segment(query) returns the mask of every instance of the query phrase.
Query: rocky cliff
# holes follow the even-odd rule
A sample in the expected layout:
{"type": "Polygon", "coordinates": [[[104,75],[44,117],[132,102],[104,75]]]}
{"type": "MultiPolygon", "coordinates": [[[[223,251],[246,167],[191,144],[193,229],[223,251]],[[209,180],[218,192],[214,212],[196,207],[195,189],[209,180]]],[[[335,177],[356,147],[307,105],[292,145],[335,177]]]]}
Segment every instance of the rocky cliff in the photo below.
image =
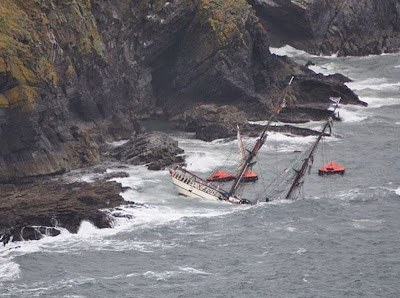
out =
{"type": "Polygon", "coordinates": [[[98,143],[130,136],[141,130],[136,120],[153,118],[184,119],[200,106],[212,103],[218,106],[233,106],[246,118],[267,115],[292,74],[297,77],[289,94],[291,104],[319,102],[330,96],[342,96],[344,103],[359,103],[357,96],[344,86],[340,80],[318,76],[306,68],[298,65],[286,58],[280,58],[270,54],[268,37],[250,5],[244,0],[153,0],[149,1],[107,0],[5,0],[0,2],[0,180],[10,180],[22,177],[59,173],[100,162],[98,143]]]}
{"type": "Polygon", "coordinates": [[[327,55],[336,54],[341,56],[352,55],[358,56],[363,55],[398,52],[400,48],[400,4],[398,0],[387,0],[383,1],[373,0],[255,0],[249,0],[255,9],[271,38],[272,45],[277,46],[288,44],[314,54],[323,54],[327,55]]]}

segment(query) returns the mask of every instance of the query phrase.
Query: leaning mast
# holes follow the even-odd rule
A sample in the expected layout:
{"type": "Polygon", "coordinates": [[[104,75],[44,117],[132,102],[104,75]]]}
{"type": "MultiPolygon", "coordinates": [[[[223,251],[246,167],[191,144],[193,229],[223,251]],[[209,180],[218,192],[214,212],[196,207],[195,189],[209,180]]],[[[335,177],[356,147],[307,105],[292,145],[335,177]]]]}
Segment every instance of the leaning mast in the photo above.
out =
{"type": "Polygon", "coordinates": [[[292,76],[289,82],[287,87],[285,88],[285,92],[281,103],[275,109],[273,115],[269,119],[262,132],[256,142],[253,148],[249,153],[248,157],[240,168],[239,167],[238,173],[235,177],[234,182],[229,192],[228,191],[228,196],[232,196],[236,191],[243,176],[246,171],[251,163],[253,159],[264,144],[267,137],[267,131],[273,119],[278,115],[281,110],[286,104],[286,99],[287,89],[291,84],[295,76],[292,76]]]}
{"type": "MultiPolygon", "coordinates": [[[[310,151],[307,155],[302,164],[299,170],[292,169],[297,173],[296,175],[287,194],[286,193],[285,199],[290,199],[293,192],[301,183],[300,181],[301,179],[304,175],[308,165],[309,165],[310,159],[312,162],[313,158],[313,155],[319,143],[327,128],[330,127],[330,123],[332,122],[332,116],[330,116],[320,132],[310,151]]],[[[335,112],[338,107],[338,105],[339,101],[338,101],[333,111],[332,110],[332,114],[333,116],[335,112]]]]}

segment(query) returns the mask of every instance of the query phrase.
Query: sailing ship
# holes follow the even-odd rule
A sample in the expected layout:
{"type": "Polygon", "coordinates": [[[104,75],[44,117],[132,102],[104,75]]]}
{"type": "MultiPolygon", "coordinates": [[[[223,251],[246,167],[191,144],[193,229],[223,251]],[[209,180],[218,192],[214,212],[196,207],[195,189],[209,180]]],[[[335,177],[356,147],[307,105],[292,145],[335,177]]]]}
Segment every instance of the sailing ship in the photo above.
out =
{"type": "MultiPolygon", "coordinates": [[[[252,171],[252,166],[255,164],[254,160],[257,154],[264,144],[268,136],[267,132],[270,127],[272,122],[286,104],[285,98],[287,90],[286,88],[284,97],[280,104],[276,106],[273,113],[254,144],[250,149],[245,149],[242,139],[239,126],[237,132],[237,138],[238,144],[241,154],[239,165],[234,173],[229,173],[219,169],[215,170],[208,178],[204,179],[189,171],[183,166],[178,166],[169,172],[178,193],[185,196],[224,201],[234,204],[257,204],[255,203],[279,199],[290,199],[294,198],[298,195],[295,191],[301,189],[306,171],[311,169],[314,154],[322,138],[326,133],[327,129],[331,129],[333,120],[332,119],[339,104],[340,98],[329,98],[336,104],[330,116],[326,121],[312,145],[287,169],[279,176],[271,181],[257,196],[256,200],[250,200],[242,197],[237,194],[238,188],[244,182],[249,182],[256,181],[259,176],[252,171]],[[231,185],[227,190],[215,182],[230,182],[231,185]]],[[[288,84],[288,88],[293,80],[293,76],[288,84]]]]}

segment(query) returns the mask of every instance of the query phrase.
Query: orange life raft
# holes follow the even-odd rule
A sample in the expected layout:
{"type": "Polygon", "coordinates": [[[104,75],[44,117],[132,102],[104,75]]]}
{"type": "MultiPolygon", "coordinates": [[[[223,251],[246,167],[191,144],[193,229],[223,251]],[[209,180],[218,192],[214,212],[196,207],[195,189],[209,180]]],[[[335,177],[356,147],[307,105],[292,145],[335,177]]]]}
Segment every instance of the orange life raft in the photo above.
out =
{"type": "Polygon", "coordinates": [[[342,166],[338,164],[333,161],[330,161],[318,169],[318,174],[321,175],[337,174],[341,174],[343,175],[345,171],[345,168],[342,166]]]}
{"type": "MultiPolygon", "coordinates": [[[[205,180],[210,181],[224,182],[236,179],[234,175],[226,172],[219,169],[217,169],[205,180]]],[[[258,179],[258,175],[253,172],[250,170],[246,170],[246,171],[243,175],[241,181],[246,182],[250,182],[255,181],[258,179]]]]}

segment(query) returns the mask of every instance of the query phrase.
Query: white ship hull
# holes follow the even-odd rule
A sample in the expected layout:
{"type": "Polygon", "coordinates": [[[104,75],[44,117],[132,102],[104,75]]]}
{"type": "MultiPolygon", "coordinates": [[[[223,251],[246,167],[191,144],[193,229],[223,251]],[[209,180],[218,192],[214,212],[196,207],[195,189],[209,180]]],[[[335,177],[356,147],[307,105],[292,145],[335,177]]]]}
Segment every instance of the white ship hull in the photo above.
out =
{"type": "Polygon", "coordinates": [[[185,196],[190,197],[209,199],[211,200],[226,201],[233,204],[239,204],[248,203],[243,200],[234,196],[230,198],[225,191],[219,189],[208,182],[185,170],[181,169],[177,169],[173,171],[171,169],[170,173],[173,183],[178,193],[185,196]]]}

